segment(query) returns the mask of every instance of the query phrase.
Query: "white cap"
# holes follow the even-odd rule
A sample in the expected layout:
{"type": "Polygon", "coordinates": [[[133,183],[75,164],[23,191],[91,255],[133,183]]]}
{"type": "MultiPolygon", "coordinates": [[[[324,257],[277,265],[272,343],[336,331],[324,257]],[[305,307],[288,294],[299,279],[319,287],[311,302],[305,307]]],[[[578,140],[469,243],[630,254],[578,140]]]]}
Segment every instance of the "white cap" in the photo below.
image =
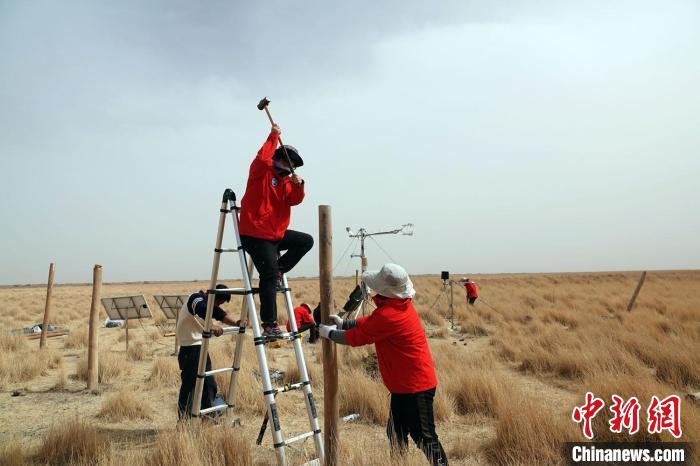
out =
{"type": "Polygon", "coordinates": [[[362,281],[372,290],[380,295],[391,298],[398,298],[403,299],[415,297],[415,291],[412,283],[405,269],[397,264],[387,263],[379,271],[367,271],[362,274],[362,281]]]}

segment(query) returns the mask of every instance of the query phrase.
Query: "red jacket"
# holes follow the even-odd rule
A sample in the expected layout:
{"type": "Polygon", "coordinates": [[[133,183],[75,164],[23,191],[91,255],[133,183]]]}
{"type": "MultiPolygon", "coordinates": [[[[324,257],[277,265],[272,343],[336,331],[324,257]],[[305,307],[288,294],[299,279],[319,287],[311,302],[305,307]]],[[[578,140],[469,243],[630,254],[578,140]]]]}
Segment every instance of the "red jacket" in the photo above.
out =
{"type": "MultiPolygon", "coordinates": [[[[302,304],[294,309],[294,313],[297,329],[300,329],[303,324],[316,323],[312,316],[310,308],[306,304],[302,304]]],[[[291,327],[290,322],[287,322],[287,332],[291,331],[291,327]]]]}
{"type": "Polygon", "coordinates": [[[397,299],[375,296],[374,301],[378,307],[371,315],[357,319],[357,326],[345,332],[347,343],[352,346],[358,346],[375,343],[379,369],[386,387],[392,393],[403,394],[416,393],[437,387],[437,381],[429,346],[418,315],[410,299],[397,299]]]}
{"type": "Polygon", "coordinates": [[[240,234],[257,238],[275,241],[281,240],[290,223],[290,216],[291,206],[300,204],[304,197],[304,185],[298,187],[292,184],[289,177],[279,178],[272,167],[272,158],[278,145],[279,133],[272,131],[250,166],[249,176],[245,193],[241,201],[240,220],[240,234]]]}
{"type": "Polygon", "coordinates": [[[467,293],[467,297],[470,298],[477,298],[478,296],[478,292],[476,284],[473,282],[468,282],[464,284],[467,293]]]}

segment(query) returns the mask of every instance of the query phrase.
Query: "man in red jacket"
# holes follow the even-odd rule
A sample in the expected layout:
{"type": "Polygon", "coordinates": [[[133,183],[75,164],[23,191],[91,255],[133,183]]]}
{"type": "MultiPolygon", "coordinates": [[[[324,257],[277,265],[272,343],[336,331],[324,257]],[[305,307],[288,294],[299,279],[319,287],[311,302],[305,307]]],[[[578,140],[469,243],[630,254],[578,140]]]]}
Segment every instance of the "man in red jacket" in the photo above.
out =
{"type": "Polygon", "coordinates": [[[461,282],[462,282],[466,290],[467,295],[467,299],[470,305],[474,305],[474,304],[478,297],[478,291],[476,283],[467,278],[462,278],[461,282]]]}
{"type": "MultiPolygon", "coordinates": [[[[276,289],[281,274],[289,272],[313,246],[313,238],[308,234],[287,229],[290,223],[290,215],[291,207],[300,204],[304,198],[304,180],[295,174],[292,175],[282,147],[278,147],[280,128],[274,125],[267,139],[257,154],[251,165],[245,194],[241,201],[240,220],[240,231],[242,246],[250,255],[259,273],[260,312],[264,336],[278,336],[283,333],[277,322],[276,289]],[[283,255],[279,256],[280,251],[287,251],[283,255]]],[[[296,149],[286,144],[286,151],[294,168],[302,166],[303,161],[296,149]]]]}
{"type": "Polygon", "coordinates": [[[397,264],[385,264],[380,271],[363,272],[362,279],[365,285],[377,294],[372,298],[377,307],[371,315],[354,320],[344,320],[336,315],[330,316],[336,325],[320,325],[320,336],[338,343],[353,346],[375,344],[379,368],[384,384],[391,393],[391,408],[387,428],[387,434],[393,447],[407,448],[409,434],[433,465],[447,465],[448,461],[435,429],[433,410],[433,401],[436,391],[437,381],[429,346],[418,315],[412,302],[415,292],[411,281],[406,271],[397,264]]]}

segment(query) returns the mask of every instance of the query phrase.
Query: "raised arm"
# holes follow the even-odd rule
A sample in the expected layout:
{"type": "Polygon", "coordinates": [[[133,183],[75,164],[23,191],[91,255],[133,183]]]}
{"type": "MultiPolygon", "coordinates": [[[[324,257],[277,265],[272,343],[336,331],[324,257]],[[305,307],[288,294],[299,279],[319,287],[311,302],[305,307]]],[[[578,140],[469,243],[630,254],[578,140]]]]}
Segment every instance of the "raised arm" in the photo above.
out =
{"type": "Polygon", "coordinates": [[[271,131],[268,137],[263,145],[257,153],[256,160],[264,161],[267,165],[271,165],[271,161],[275,151],[278,146],[280,134],[281,133],[280,128],[276,125],[271,127],[271,131]]]}

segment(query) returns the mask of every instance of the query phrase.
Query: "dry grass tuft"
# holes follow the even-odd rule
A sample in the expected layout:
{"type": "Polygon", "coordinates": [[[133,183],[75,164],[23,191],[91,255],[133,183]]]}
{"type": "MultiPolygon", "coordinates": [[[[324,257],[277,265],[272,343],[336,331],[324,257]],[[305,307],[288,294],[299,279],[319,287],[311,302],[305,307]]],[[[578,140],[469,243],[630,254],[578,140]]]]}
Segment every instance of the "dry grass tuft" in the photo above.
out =
{"type": "Polygon", "coordinates": [[[78,349],[83,348],[88,346],[89,340],[88,327],[82,327],[73,331],[67,335],[64,339],[64,348],[69,349],[78,349]]]}
{"type": "Polygon", "coordinates": [[[172,357],[157,357],[153,362],[151,373],[148,380],[151,387],[176,387],[180,385],[180,371],[177,360],[172,357]]]}
{"type": "Polygon", "coordinates": [[[0,465],[5,466],[23,466],[27,464],[27,460],[22,446],[22,442],[18,439],[14,439],[1,445],[0,446],[0,465]]]}
{"type": "Polygon", "coordinates": [[[88,423],[76,417],[65,422],[52,426],[43,438],[35,459],[41,464],[57,465],[74,464],[95,464],[107,449],[108,444],[107,439],[88,423]]]}
{"type": "Polygon", "coordinates": [[[498,420],[496,427],[496,438],[486,448],[486,452],[492,461],[498,465],[559,464],[563,462],[562,451],[562,444],[567,441],[572,441],[577,438],[577,433],[564,413],[552,413],[548,407],[533,399],[520,395],[515,395],[505,403],[500,403],[496,411],[496,416],[498,420]]]}
{"type": "Polygon", "coordinates": [[[366,377],[360,369],[351,369],[341,373],[339,379],[339,386],[341,387],[339,399],[339,408],[341,415],[345,415],[355,413],[359,413],[362,420],[367,420],[379,425],[385,425],[387,421],[389,412],[389,403],[388,392],[382,383],[373,379],[366,377]]]}
{"type": "Polygon", "coordinates": [[[182,465],[203,466],[230,465],[253,466],[253,454],[250,441],[242,437],[240,432],[234,428],[221,426],[204,426],[193,424],[170,431],[165,431],[159,435],[151,452],[147,453],[146,464],[154,466],[167,466],[182,465]]]}
{"type": "MultiPolygon", "coordinates": [[[[130,367],[122,354],[115,353],[107,351],[100,351],[98,358],[98,381],[108,383],[114,381],[120,377],[130,372],[130,367]]],[[[77,366],[76,378],[83,381],[87,381],[88,363],[88,354],[84,353],[77,366]]]]}
{"type": "Polygon", "coordinates": [[[15,352],[28,349],[26,338],[22,335],[15,335],[7,333],[5,329],[0,329],[0,350],[4,354],[15,352]]]}
{"type": "Polygon", "coordinates": [[[14,383],[29,381],[39,376],[48,374],[50,369],[56,369],[62,365],[62,357],[59,352],[52,350],[39,351],[34,349],[17,350],[12,358],[0,358],[0,387],[5,387],[14,383]]]}
{"type": "Polygon", "coordinates": [[[144,343],[140,341],[138,341],[130,344],[128,349],[127,354],[130,360],[135,361],[141,361],[147,358],[147,349],[144,343]]]}
{"type": "Polygon", "coordinates": [[[118,421],[138,419],[151,419],[152,410],[148,404],[138,398],[130,391],[120,391],[103,401],[98,416],[113,421],[118,421]]]}
{"type": "Polygon", "coordinates": [[[349,440],[345,438],[341,438],[338,459],[339,464],[351,466],[383,466],[390,465],[413,466],[423,466],[427,464],[426,459],[422,452],[411,442],[406,452],[401,455],[397,452],[393,454],[387,444],[388,440],[385,437],[377,439],[362,438],[360,445],[353,440],[349,440]]]}

